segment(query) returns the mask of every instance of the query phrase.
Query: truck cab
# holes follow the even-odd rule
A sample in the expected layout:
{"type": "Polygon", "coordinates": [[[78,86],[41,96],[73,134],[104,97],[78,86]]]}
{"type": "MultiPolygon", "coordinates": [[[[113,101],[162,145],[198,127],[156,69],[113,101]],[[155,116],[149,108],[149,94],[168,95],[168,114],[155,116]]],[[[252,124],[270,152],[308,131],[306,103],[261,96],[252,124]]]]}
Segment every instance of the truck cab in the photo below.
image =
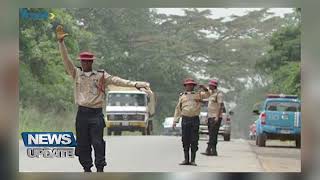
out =
{"type": "Polygon", "coordinates": [[[253,112],[259,116],[256,122],[256,145],[261,146],[266,146],[266,141],[269,139],[277,139],[282,141],[289,140],[294,140],[296,143],[296,147],[300,148],[301,144],[301,103],[296,95],[289,95],[279,94],[281,95],[273,94],[269,94],[265,100],[260,106],[259,109],[255,109],[253,112]]]}
{"type": "Polygon", "coordinates": [[[143,89],[139,90],[135,88],[130,87],[126,87],[108,86],[108,91],[106,95],[106,123],[108,132],[108,135],[112,135],[113,132],[115,136],[116,135],[121,135],[123,131],[131,131],[129,132],[140,131],[144,135],[150,135],[153,129],[153,125],[151,117],[153,116],[155,109],[155,98],[153,92],[149,89],[143,89]]]}

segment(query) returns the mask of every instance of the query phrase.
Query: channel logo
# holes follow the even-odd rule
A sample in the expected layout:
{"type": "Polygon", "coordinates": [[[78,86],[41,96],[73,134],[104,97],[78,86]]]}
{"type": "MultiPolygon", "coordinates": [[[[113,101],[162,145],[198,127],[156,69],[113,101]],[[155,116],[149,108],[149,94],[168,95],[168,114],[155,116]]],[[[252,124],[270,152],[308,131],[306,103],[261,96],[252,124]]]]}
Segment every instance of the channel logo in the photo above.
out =
{"type": "Polygon", "coordinates": [[[55,15],[54,13],[50,13],[46,11],[38,12],[33,12],[29,10],[26,8],[20,8],[19,11],[20,16],[22,19],[39,20],[46,20],[48,19],[53,20],[55,19],[55,15]]]}
{"type": "Polygon", "coordinates": [[[52,158],[56,157],[61,158],[69,158],[74,157],[75,153],[74,147],[76,146],[76,141],[74,136],[72,132],[23,132],[21,134],[25,147],[27,147],[27,153],[28,157],[33,158],[38,158],[42,157],[47,158],[52,158]]]}

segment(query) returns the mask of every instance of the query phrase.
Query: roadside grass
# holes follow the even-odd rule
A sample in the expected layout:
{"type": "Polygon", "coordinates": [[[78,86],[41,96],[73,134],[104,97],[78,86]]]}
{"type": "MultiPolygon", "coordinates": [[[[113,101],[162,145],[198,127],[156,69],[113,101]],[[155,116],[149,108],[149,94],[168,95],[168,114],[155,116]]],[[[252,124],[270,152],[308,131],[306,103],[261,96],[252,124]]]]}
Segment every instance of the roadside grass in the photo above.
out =
{"type": "Polygon", "coordinates": [[[75,113],[71,112],[66,112],[58,114],[54,112],[46,112],[44,113],[33,107],[24,108],[20,107],[19,110],[19,134],[21,134],[21,132],[33,132],[54,131],[60,132],[63,131],[69,131],[74,132],[75,130],[74,126],[75,120],[75,113]]]}

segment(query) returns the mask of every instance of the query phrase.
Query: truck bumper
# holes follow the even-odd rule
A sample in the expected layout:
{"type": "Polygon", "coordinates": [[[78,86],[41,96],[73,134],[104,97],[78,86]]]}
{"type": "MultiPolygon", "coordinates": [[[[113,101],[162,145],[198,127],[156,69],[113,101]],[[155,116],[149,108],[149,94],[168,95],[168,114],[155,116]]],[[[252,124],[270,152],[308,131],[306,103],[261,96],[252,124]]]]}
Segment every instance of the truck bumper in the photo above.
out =
{"type": "Polygon", "coordinates": [[[301,132],[301,128],[297,127],[298,128],[292,127],[286,127],[274,126],[268,125],[264,125],[260,128],[262,128],[262,132],[268,133],[271,134],[291,134],[295,135],[296,134],[300,134],[301,132]]]}
{"type": "Polygon", "coordinates": [[[140,122],[142,121],[138,122],[137,121],[127,122],[119,122],[111,121],[107,121],[106,123],[106,127],[109,129],[125,130],[131,131],[134,130],[138,130],[146,128],[147,124],[144,121],[140,122]]]}
{"type": "Polygon", "coordinates": [[[276,126],[264,125],[262,128],[262,132],[266,134],[268,139],[272,139],[289,140],[293,140],[299,137],[300,137],[301,132],[301,128],[295,128],[291,127],[291,128],[280,127],[276,126]]]}

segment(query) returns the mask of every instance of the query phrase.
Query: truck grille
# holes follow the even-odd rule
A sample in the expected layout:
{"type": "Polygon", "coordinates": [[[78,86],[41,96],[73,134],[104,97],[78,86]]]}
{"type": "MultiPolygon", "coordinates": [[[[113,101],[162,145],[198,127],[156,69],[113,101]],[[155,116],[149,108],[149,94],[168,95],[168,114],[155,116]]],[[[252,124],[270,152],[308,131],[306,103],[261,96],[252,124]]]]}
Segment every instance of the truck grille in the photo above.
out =
{"type": "Polygon", "coordinates": [[[107,119],[113,121],[144,121],[145,117],[145,115],[136,114],[122,115],[116,114],[114,115],[107,115],[107,119]]]}

